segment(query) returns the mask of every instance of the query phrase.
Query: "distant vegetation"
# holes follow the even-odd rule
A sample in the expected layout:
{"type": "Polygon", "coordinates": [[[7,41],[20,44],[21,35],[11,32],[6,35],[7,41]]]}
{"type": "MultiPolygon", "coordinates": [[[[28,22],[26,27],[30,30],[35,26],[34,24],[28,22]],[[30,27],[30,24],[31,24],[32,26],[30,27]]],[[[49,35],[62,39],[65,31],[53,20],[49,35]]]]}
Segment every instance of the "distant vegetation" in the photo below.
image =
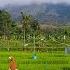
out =
{"type": "Polygon", "coordinates": [[[66,44],[69,44],[70,34],[70,26],[64,26],[66,25],[62,26],[60,25],[46,24],[40,24],[40,22],[35,18],[31,15],[27,14],[25,14],[22,12],[20,12],[21,16],[22,17],[20,21],[17,22],[13,21],[10,15],[7,11],[3,10],[0,10],[0,41],[1,39],[0,46],[2,47],[6,47],[4,46],[9,47],[20,47],[27,46],[27,45],[31,47],[33,46],[40,47],[44,47],[42,46],[46,47],[49,46],[47,47],[51,47],[55,46],[54,47],[58,46],[59,47],[63,46],[64,48],[65,44],[67,46],[66,44]],[[63,45],[60,43],[64,43],[63,45]],[[10,41],[11,40],[13,41],[10,41]]]}

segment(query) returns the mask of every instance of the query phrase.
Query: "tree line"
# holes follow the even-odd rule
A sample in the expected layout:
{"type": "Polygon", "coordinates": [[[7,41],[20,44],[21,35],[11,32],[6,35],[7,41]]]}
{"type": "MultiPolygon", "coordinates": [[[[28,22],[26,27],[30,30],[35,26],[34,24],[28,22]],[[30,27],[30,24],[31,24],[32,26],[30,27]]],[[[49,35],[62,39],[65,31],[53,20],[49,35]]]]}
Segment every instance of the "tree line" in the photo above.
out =
{"type": "Polygon", "coordinates": [[[14,37],[18,39],[19,38],[24,39],[24,43],[25,43],[25,39],[27,39],[34,36],[44,36],[48,39],[49,39],[49,35],[54,36],[56,38],[58,38],[59,34],[61,37],[61,35],[65,36],[63,35],[70,36],[70,34],[68,30],[67,29],[58,27],[59,28],[54,28],[50,27],[52,28],[46,27],[46,29],[41,29],[41,26],[39,25],[41,25],[38,20],[38,19],[35,18],[31,15],[25,14],[22,12],[20,12],[21,16],[21,20],[18,22],[13,21],[10,14],[6,11],[4,10],[0,10],[0,38],[2,36],[3,37],[7,37],[5,38],[9,39],[14,36],[16,36],[14,37]]]}

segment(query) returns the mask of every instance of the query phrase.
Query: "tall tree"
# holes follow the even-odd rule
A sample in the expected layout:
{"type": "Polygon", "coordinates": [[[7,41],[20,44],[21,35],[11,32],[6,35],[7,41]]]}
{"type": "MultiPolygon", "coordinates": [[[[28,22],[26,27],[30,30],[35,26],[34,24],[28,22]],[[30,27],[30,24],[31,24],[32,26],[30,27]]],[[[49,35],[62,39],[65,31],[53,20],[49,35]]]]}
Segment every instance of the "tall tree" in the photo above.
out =
{"type": "Polygon", "coordinates": [[[6,11],[4,10],[0,10],[0,30],[1,34],[6,35],[8,38],[11,33],[11,24],[12,22],[10,14],[6,11]]]}
{"type": "Polygon", "coordinates": [[[36,35],[40,34],[38,33],[40,28],[38,21],[39,20],[33,19],[31,24],[31,28],[33,35],[34,47],[34,51],[35,53],[36,41],[36,35]]]}
{"type": "Polygon", "coordinates": [[[23,29],[24,41],[24,46],[26,43],[26,34],[28,30],[30,27],[31,20],[31,16],[29,15],[24,15],[22,11],[21,13],[22,17],[22,20],[23,29]]]}

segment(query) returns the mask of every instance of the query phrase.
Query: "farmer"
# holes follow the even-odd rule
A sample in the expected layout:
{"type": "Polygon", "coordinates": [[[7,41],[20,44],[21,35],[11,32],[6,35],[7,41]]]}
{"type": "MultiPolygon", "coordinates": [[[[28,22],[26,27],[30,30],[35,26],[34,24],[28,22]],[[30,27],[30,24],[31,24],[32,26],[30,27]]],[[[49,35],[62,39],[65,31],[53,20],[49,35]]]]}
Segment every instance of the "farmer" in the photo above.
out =
{"type": "Polygon", "coordinates": [[[15,58],[11,56],[10,58],[9,56],[9,70],[18,70],[17,67],[16,63],[15,58]]]}

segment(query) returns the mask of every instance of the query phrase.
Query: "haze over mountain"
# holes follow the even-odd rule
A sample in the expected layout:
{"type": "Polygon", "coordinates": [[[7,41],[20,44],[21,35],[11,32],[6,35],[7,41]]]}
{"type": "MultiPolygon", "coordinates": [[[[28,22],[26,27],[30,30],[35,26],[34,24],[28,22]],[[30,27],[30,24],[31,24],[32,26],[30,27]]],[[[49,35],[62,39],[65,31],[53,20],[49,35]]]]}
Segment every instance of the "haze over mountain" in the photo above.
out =
{"type": "Polygon", "coordinates": [[[0,6],[4,6],[8,4],[16,4],[21,5],[25,5],[34,4],[32,3],[36,4],[49,3],[57,4],[58,3],[65,3],[70,4],[70,0],[0,0],[0,6]]]}
{"type": "Polygon", "coordinates": [[[20,12],[23,11],[25,13],[31,14],[32,15],[38,19],[38,20],[42,22],[42,21],[45,22],[51,21],[56,22],[56,21],[59,22],[67,23],[70,22],[70,5],[69,4],[61,3],[56,4],[50,3],[44,3],[40,4],[36,4],[24,5],[17,5],[9,4],[3,7],[2,9],[4,9],[8,11],[11,15],[14,20],[15,20],[19,19],[19,21],[21,17],[20,12]]]}

